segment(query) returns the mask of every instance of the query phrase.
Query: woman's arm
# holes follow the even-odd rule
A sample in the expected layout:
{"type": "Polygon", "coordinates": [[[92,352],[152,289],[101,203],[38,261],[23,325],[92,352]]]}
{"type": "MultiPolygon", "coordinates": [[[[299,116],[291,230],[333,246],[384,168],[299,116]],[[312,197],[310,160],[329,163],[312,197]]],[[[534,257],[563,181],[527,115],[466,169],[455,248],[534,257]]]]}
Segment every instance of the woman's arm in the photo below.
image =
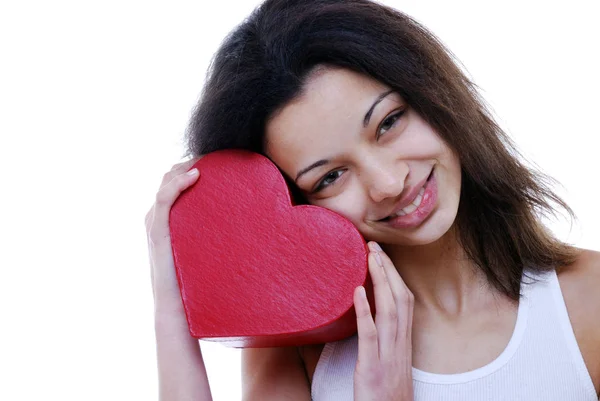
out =
{"type": "Polygon", "coordinates": [[[200,401],[212,401],[212,397],[205,367],[198,340],[191,337],[180,300],[175,300],[174,305],[157,305],[155,313],[155,329],[158,367],[159,383],[159,400],[164,401],[185,401],[189,400],[200,401]]]}
{"type": "Polygon", "coordinates": [[[199,176],[197,170],[187,171],[198,159],[193,159],[187,162],[175,165],[164,177],[156,197],[156,201],[146,216],[151,278],[155,309],[155,328],[159,383],[159,400],[164,401],[212,401],[208,380],[198,341],[190,336],[175,271],[169,231],[169,213],[172,205],[182,191],[194,183],[199,176]]]}
{"type": "Polygon", "coordinates": [[[600,318],[600,265],[600,252],[588,250],[582,250],[576,262],[569,266],[563,267],[558,270],[558,277],[570,320],[583,358],[596,390],[597,394],[600,394],[600,318]]]}

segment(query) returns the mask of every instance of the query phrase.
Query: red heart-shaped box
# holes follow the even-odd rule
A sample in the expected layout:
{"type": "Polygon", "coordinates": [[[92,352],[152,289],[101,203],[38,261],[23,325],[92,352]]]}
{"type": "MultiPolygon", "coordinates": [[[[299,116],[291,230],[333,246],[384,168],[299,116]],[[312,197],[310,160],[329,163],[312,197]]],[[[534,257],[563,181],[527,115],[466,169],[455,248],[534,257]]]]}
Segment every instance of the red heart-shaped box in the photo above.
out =
{"type": "Polygon", "coordinates": [[[351,222],[331,210],[311,205],[293,205],[285,180],[275,165],[263,155],[240,150],[223,150],[207,154],[194,165],[201,172],[197,182],[178,197],[170,212],[170,230],[175,266],[191,335],[197,338],[222,342],[232,347],[258,347],[295,346],[336,341],[356,334],[356,318],[353,306],[353,293],[356,286],[370,284],[367,262],[368,248],[363,238],[351,222]]]}

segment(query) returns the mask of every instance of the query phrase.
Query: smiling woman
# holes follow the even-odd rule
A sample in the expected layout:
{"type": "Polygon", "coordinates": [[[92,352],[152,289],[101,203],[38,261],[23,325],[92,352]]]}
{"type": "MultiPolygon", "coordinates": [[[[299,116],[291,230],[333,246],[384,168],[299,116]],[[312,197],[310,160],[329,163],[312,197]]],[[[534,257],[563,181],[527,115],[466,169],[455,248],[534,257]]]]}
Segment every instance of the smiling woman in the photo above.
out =
{"type": "Polygon", "coordinates": [[[267,0],[228,36],[215,56],[202,96],[192,118],[187,135],[189,152],[195,158],[167,174],[147,221],[155,277],[164,278],[154,282],[157,316],[157,341],[162,399],[211,399],[201,352],[187,333],[167,240],[169,208],[179,194],[197,179],[198,172],[186,173],[195,159],[214,150],[240,148],[262,153],[273,161],[305,202],[330,209],[348,218],[369,242],[369,269],[374,285],[377,316],[372,316],[361,286],[353,294],[359,333],[344,341],[300,347],[243,350],[244,399],[337,401],[388,400],[597,400],[600,387],[600,322],[587,318],[600,312],[600,253],[575,248],[559,240],[542,224],[542,218],[561,209],[572,215],[571,209],[550,187],[551,178],[527,166],[504,131],[496,124],[474,86],[441,43],[428,30],[403,13],[367,0],[267,0]]]}

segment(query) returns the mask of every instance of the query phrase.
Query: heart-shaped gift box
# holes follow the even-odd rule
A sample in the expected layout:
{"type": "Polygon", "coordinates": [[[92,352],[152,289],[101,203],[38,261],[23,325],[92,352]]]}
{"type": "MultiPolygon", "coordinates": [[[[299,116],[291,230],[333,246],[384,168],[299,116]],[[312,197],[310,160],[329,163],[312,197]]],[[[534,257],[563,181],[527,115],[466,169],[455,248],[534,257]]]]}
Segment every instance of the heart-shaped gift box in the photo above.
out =
{"type": "Polygon", "coordinates": [[[197,182],[178,197],[170,212],[170,232],[176,271],[191,335],[196,338],[217,341],[235,347],[295,346],[336,341],[353,335],[356,331],[356,318],[353,306],[353,290],[360,285],[365,285],[371,298],[367,262],[368,248],[363,238],[351,222],[331,210],[311,205],[294,205],[286,182],[276,166],[263,155],[240,150],[223,150],[207,154],[194,165],[201,172],[197,182]]]}

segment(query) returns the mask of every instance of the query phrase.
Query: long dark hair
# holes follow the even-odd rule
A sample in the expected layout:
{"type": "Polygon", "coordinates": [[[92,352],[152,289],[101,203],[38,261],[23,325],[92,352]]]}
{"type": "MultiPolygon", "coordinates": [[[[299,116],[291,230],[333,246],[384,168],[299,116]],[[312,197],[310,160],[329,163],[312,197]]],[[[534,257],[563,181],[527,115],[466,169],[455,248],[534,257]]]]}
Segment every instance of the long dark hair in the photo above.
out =
{"type": "Polygon", "coordinates": [[[239,148],[263,153],[265,126],[271,116],[301,94],[307,77],[317,66],[328,65],[345,68],[367,75],[397,91],[436,131],[459,156],[462,170],[461,198],[456,222],[461,243],[468,255],[485,273],[490,284],[512,299],[519,299],[521,278],[525,266],[541,272],[572,263],[576,257],[576,249],[556,239],[540,221],[542,216],[555,215],[560,207],[573,219],[574,214],[567,204],[551,190],[551,178],[524,164],[513,143],[495,122],[473,84],[459,68],[453,56],[431,32],[410,17],[394,9],[366,0],[267,0],[227,36],[211,63],[201,98],[193,114],[186,136],[189,155],[199,155],[226,148],[239,148]]]}

